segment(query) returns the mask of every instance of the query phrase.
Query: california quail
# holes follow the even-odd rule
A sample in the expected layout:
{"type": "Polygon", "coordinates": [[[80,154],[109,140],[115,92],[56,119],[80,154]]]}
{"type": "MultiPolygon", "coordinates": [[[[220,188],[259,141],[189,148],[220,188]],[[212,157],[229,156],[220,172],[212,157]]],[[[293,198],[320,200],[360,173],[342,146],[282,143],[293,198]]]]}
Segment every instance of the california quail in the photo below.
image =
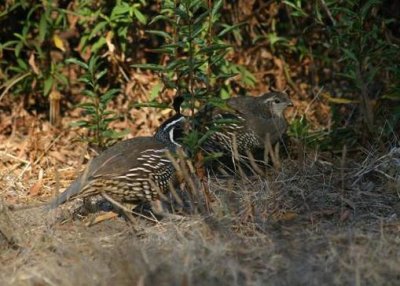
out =
{"type": "Polygon", "coordinates": [[[97,195],[101,195],[109,198],[123,205],[135,205],[141,202],[150,202],[159,198],[159,191],[166,192],[169,190],[169,183],[173,184],[176,179],[175,170],[171,162],[166,156],[166,152],[170,151],[174,152],[179,145],[178,141],[183,135],[183,128],[185,117],[179,113],[163,123],[153,137],[137,137],[117,143],[106,150],[90,161],[84,172],[72,183],[68,189],[50,203],[50,208],[54,208],[70,199],[79,198],[85,198],[97,195]]]}
{"type": "MultiPolygon", "coordinates": [[[[206,124],[208,129],[215,129],[209,138],[205,142],[203,148],[208,153],[220,152],[226,155],[232,156],[234,136],[236,140],[237,150],[239,154],[245,155],[247,151],[251,152],[258,148],[263,149],[268,135],[272,145],[275,144],[287,130],[287,123],[284,117],[283,112],[288,106],[292,106],[292,103],[286,94],[281,92],[270,92],[257,97],[248,96],[234,97],[227,100],[225,107],[211,108],[208,115],[212,121],[206,124]]],[[[207,116],[207,111],[200,111],[201,116],[207,116]]]]}

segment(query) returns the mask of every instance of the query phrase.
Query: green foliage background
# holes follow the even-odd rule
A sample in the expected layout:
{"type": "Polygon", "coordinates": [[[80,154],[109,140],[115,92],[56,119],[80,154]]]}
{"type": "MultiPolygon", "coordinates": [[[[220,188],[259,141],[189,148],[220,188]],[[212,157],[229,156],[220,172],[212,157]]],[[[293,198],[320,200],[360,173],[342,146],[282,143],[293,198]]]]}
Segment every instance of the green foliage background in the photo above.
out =
{"type": "MultiPolygon", "coordinates": [[[[158,95],[168,88],[190,99],[188,108],[194,109],[196,104],[231,96],[234,92],[227,79],[234,77],[241,86],[251,90],[260,79],[252,73],[257,67],[245,66],[247,51],[263,47],[275,57],[284,60],[286,74],[292,67],[298,67],[301,81],[308,83],[310,87],[329,87],[329,93],[325,98],[331,106],[333,128],[312,135],[310,125],[301,115],[294,119],[290,134],[308,143],[319,144],[329,136],[331,147],[336,141],[357,142],[354,138],[367,138],[372,134],[383,134],[390,136],[399,131],[400,69],[399,45],[400,41],[400,8],[397,1],[383,0],[358,1],[352,0],[335,1],[331,0],[239,1],[184,0],[148,1],[50,1],[7,0],[0,5],[0,72],[1,88],[0,99],[9,93],[16,99],[22,96],[33,98],[37,106],[47,106],[47,98],[53,89],[69,95],[65,100],[79,103],[82,99],[73,92],[70,75],[71,69],[78,70],[93,57],[102,58],[108,71],[96,79],[100,92],[98,97],[111,94],[126,83],[128,71],[132,69],[148,69],[160,75],[162,82],[149,95],[149,105],[158,106],[158,95]],[[67,62],[72,57],[83,64],[73,67],[67,62]],[[307,73],[303,66],[306,58],[311,64],[307,73]]],[[[299,81],[290,84],[291,89],[298,93],[299,81]]],[[[102,130],[107,134],[107,123],[102,130]]],[[[112,96],[106,96],[107,100],[112,100],[112,96]]],[[[274,87],[273,81],[269,86],[274,87]]]]}

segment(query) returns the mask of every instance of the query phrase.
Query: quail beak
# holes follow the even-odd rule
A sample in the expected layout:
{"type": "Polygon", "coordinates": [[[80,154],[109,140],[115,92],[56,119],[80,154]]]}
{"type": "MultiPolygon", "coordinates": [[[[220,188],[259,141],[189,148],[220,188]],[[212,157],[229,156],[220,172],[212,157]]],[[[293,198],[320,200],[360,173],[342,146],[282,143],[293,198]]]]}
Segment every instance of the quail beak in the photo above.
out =
{"type": "Polygon", "coordinates": [[[294,106],[292,101],[289,100],[287,106],[289,107],[293,107],[294,106]]]}

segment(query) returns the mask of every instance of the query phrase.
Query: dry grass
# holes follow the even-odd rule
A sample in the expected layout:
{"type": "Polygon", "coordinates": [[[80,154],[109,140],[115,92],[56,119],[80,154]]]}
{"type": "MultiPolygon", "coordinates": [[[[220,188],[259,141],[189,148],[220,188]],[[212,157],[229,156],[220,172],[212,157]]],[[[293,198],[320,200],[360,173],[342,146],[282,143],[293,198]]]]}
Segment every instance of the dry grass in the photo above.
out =
{"type": "Polygon", "coordinates": [[[327,159],[321,154],[307,157],[303,169],[296,160],[284,159],[279,170],[268,169],[266,175],[232,179],[211,178],[209,184],[212,197],[211,212],[185,216],[181,221],[164,219],[157,223],[138,218],[134,225],[130,225],[120,218],[89,227],[81,219],[62,224],[53,220],[56,214],[43,211],[41,207],[8,211],[12,233],[18,240],[18,247],[7,246],[3,237],[0,260],[0,285],[225,285],[400,285],[400,149],[393,148],[383,155],[368,153],[360,159],[327,159]]]}

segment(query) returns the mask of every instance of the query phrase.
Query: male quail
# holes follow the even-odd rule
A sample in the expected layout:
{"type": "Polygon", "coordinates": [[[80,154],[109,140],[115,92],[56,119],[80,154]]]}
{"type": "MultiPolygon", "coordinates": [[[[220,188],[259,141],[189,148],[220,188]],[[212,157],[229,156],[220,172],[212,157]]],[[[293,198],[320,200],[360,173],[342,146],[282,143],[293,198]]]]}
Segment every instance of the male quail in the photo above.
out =
{"type": "Polygon", "coordinates": [[[174,184],[176,179],[175,170],[171,162],[166,156],[166,151],[174,152],[179,145],[179,140],[183,135],[183,129],[185,117],[179,113],[163,123],[153,137],[138,137],[119,142],[104,151],[94,158],[90,162],[82,174],[72,183],[68,189],[50,203],[50,208],[54,208],[70,199],[79,198],[87,198],[92,196],[101,195],[118,203],[123,205],[135,205],[142,202],[150,202],[159,198],[159,191],[164,192],[168,192],[170,183],[174,184]]]}
{"type": "MultiPolygon", "coordinates": [[[[211,119],[211,123],[206,123],[208,129],[212,128],[215,129],[209,138],[205,142],[203,148],[208,153],[220,152],[226,155],[232,156],[234,141],[235,139],[238,153],[246,156],[246,152],[264,148],[266,140],[269,135],[270,144],[275,144],[287,130],[287,123],[282,112],[289,106],[293,106],[287,94],[280,92],[270,92],[257,97],[247,96],[229,98],[226,102],[226,106],[222,108],[211,108],[208,115],[211,119]]],[[[207,112],[203,110],[198,113],[207,117],[207,112]]]]}

